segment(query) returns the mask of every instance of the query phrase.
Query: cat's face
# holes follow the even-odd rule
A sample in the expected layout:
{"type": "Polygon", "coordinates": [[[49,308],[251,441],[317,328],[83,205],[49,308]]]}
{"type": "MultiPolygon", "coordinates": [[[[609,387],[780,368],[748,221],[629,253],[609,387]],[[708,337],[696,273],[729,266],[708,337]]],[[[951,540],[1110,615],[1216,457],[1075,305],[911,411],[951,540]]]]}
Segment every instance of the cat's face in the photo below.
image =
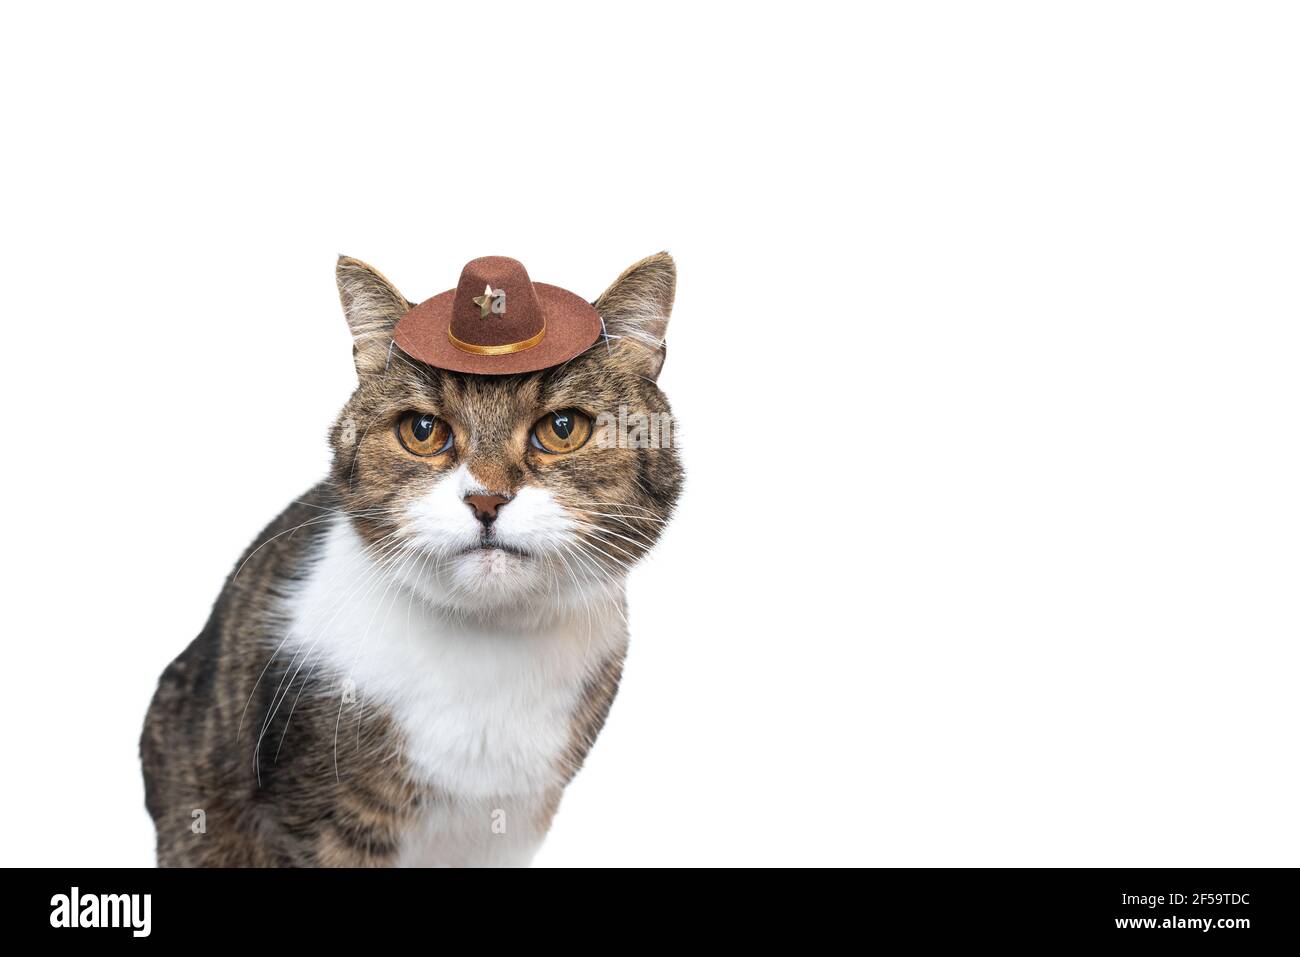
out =
{"type": "Polygon", "coordinates": [[[676,276],[671,259],[660,254],[630,268],[596,303],[609,335],[584,354],[556,368],[514,376],[482,376],[439,371],[390,348],[392,328],[410,304],[377,273],[352,259],[339,261],[340,292],[354,337],[359,384],[331,433],[334,456],[331,476],[339,508],[346,512],[379,566],[433,604],[467,615],[511,609],[541,615],[558,608],[583,606],[596,594],[616,594],[621,579],[657,540],[676,502],[682,479],[668,402],[656,384],[676,276]]]}

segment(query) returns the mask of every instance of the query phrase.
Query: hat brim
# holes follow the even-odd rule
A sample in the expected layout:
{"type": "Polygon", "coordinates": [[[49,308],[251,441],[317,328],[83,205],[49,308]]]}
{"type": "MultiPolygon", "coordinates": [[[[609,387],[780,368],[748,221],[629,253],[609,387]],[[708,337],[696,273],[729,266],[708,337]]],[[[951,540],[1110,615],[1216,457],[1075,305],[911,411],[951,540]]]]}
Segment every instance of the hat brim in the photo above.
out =
{"type": "Polygon", "coordinates": [[[519,351],[498,355],[483,355],[466,351],[453,343],[448,335],[456,290],[449,290],[417,305],[399,321],[394,332],[394,342],[404,353],[421,362],[450,371],[486,375],[506,375],[537,371],[559,365],[586,351],[599,339],[603,325],[595,308],[580,296],[561,288],[542,283],[533,283],[545,321],[544,335],[537,344],[519,351]]]}

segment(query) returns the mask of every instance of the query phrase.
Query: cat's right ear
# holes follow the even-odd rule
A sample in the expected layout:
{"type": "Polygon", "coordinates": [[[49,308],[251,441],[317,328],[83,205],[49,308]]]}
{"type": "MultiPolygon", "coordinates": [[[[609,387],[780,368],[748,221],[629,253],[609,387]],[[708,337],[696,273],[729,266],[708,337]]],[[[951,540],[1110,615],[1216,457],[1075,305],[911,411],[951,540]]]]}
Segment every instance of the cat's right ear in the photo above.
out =
{"type": "Polygon", "coordinates": [[[414,306],[380,273],[365,263],[347,256],[340,256],[336,268],[337,285],[344,313],[352,335],[354,359],[359,377],[382,371],[386,368],[394,329],[398,320],[414,306]]]}

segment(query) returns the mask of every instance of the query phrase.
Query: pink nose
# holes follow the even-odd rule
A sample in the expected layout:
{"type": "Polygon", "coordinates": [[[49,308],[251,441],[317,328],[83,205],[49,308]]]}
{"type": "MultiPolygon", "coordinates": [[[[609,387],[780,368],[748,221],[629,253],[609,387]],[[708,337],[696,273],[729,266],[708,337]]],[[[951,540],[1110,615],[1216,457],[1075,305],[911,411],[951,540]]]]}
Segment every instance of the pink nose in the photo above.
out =
{"type": "Polygon", "coordinates": [[[510,501],[508,497],[495,494],[472,494],[465,496],[464,500],[473,510],[477,519],[485,525],[489,525],[496,519],[498,508],[510,501]]]}

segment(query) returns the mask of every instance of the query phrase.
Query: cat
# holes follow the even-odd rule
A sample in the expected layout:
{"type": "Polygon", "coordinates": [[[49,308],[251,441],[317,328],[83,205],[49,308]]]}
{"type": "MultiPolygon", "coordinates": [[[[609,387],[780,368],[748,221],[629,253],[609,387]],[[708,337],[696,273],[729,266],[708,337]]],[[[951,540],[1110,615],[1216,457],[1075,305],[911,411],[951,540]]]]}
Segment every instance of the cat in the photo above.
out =
{"type": "Polygon", "coordinates": [[[491,376],[447,372],[411,359],[392,342],[394,325],[413,305],[376,270],[348,256],[337,261],[338,289],[352,337],[358,385],[329,433],[333,459],[328,476],[268,526],[236,564],[199,636],[164,670],[147,715],[140,745],[147,809],[155,822],[160,866],[523,866],[530,862],[606,718],[619,683],[627,644],[626,573],[657,541],[675,509],[684,477],[676,447],[643,448],[595,440],[592,419],[623,408],[669,417],[671,410],[657,384],[676,284],[674,261],[663,252],[630,266],[594,303],[605,330],[592,348],[559,366],[527,374],[491,376]]]}

